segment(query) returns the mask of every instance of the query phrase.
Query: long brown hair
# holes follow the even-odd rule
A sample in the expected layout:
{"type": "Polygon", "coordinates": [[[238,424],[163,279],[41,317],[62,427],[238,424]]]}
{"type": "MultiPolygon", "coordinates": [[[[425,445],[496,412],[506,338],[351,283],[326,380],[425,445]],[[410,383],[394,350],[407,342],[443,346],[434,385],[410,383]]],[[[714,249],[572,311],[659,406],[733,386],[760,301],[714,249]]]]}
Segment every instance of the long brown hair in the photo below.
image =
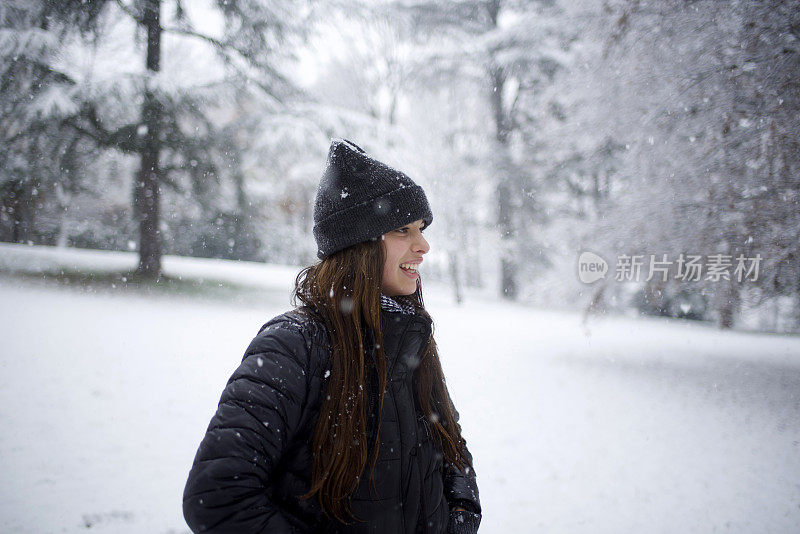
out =
{"type": "MultiPolygon", "coordinates": [[[[332,254],[314,265],[305,268],[297,275],[292,301],[296,307],[298,300],[325,325],[329,335],[331,354],[331,366],[326,391],[313,437],[313,462],[310,492],[298,497],[307,499],[317,495],[323,511],[344,523],[343,515],[358,520],[350,511],[349,496],[356,488],[365,468],[368,457],[367,428],[368,404],[366,379],[373,361],[367,356],[368,342],[367,329],[371,330],[375,345],[375,370],[378,382],[377,427],[369,478],[374,482],[372,475],[378,457],[381,417],[387,378],[387,365],[384,351],[380,314],[381,280],[385,256],[380,239],[357,244],[332,254]]],[[[434,338],[431,334],[417,370],[417,395],[420,407],[426,417],[437,445],[445,460],[462,470],[469,463],[464,453],[464,442],[451,405],[434,338]]],[[[412,305],[417,313],[431,319],[423,304],[421,278],[417,278],[417,290],[412,295],[393,297],[399,301],[412,305]]]]}

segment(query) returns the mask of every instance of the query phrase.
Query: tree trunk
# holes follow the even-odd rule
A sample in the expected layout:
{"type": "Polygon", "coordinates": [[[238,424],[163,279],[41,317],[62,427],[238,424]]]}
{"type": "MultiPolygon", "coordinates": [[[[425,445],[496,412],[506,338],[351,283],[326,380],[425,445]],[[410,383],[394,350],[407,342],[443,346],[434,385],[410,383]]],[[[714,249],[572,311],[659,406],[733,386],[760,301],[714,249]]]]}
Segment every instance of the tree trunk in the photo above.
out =
{"type": "Polygon", "coordinates": [[[505,299],[516,300],[518,293],[517,279],[518,275],[518,264],[515,256],[517,231],[515,224],[511,171],[507,164],[509,155],[503,145],[498,156],[503,163],[496,167],[499,180],[496,187],[497,222],[500,233],[500,249],[501,275],[500,296],[505,299]]]}
{"type": "Polygon", "coordinates": [[[64,189],[60,182],[56,182],[55,186],[55,190],[57,201],[59,217],[57,234],[56,239],[56,246],[59,248],[66,248],[69,240],[69,232],[68,211],[71,197],[64,189]]]}
{"type": "Polygon", "coordinates": [[[500,296],[505,299],[515,300],[517,296],[517,265],[514,253],[516,232],[513,223],[510,185],[506,179],[501,179],[496,188],[497,202],[497,211],[498,227],[500,231],[500,251],[501,275],[500,296]]]}
{"type": "Polygon", "coordinates": [[[449,251],[449,263],[450,273],[453,283],[454,296],[456,304],[460,305],[463,301],[460,272],[459,267],[459,255],[454,251],[449,251]]]}
{"type": "Polygon", "coordinates": [[[236,210],[234,222],[234,243],[231,255],[233,259],[251,261],[255,259],[255,255],[257,251],[252,249],[252,241],[248,233],[250,228],[249,219],[251,212],[248,203],[245,187],[244,177],[241,172],[235,172],[233,178],[236,194],[236,210]]]}
{"type": "Polygon", "coordinates": [[[159,227],[160,219],[160,169],[159,165],[160,147],[159,133],[162,109],[161,104],[153,91],[150,78],[160,70],[160,41],[161,37],[160,18],[160,0],[143,0],[142,5],[142,23],[147,30],[146,85],[142,107],[142,126],[146,129],[140,151],[141,162],[134,201],[139,220],[140,238],[138,274],[144,278],[155,280],[161,275],[161,243],[159,227]]]}
{"type": "Polygon", "coordinates": [[[513,173],[508,147],[510,130],[502,97],[505,80],[505,74],[500,66],[490,70],[490,78],[492,85],[491,102],[495,125],[495,139],[497,147],[495,166],[497,181],[495,192],[496,198],[498,228],[500,232],[500,263],[501,275],[500,296],[505,299],[512,300],[517,299],[518,289],[517,282],[518,268],[515,256],[516,233],[512,187],[513,173]]]}
{"type": "Polygon", "coordinates": [[[717,307],[718,313],[718,326],[722,329],[731,329],[734,325],[736,317],[739,311],[741,300],[741,296],[736,281],[732,279],[728,281],[721,280],[717,283],[723,284],[717,293],[718,303],[717,307]]]}
{"type": "Polygon", "coordinates": [[[11,193],[12,237],[12,241],[16,243],[27,243],[32,240],[34,217],[34,213],[32,189],[31,181],[23,179],[19,181],[15,181],[11,189],[11,193]]]}
{"type": "Polygon", "coordinates": [[[43,171],[40,165],[42,159],[38,144],[38,137],[26,142],[28,157],[31,165],[26,171],[24,176],[12,181],[11,191],[10,193],[13,225],[12,230],[13,234],[12,238],[14,243],[34,243],[34,229],[36,210],[36,188],[40,184],[37,178],[43,171]]]}
{"type": "MultiPolygon", "coordinates": [[[[796,285],[794,293],[793,310],[794,319],[792,327],[794,333],[800,333],[800,277],[795,280],[796,285]]],[[[795,273],[800,272],[800,260],[795,260],[797,261],[795,273]]]]}

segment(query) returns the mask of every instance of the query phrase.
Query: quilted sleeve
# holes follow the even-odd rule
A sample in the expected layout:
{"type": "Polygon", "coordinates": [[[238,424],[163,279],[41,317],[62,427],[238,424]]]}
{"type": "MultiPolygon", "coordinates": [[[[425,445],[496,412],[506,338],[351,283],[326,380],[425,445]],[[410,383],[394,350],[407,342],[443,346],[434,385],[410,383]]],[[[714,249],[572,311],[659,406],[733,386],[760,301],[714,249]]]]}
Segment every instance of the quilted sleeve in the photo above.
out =
{"type": "MultiPolygon", "coordinates": [[[[444,492],[451,509],[447,532],[453,534],[467,533],[474,534],[477,530],[481,520],[481,508],[475,470],[467,465],[462,471],[449,462],[445,461],[443,470],[444,492]],[[451,508],[463,508],[467,511],[456,511],[451,508]]],[[[458,423],[460,415],[450,399],[451,406],[455,415],[455,420],[460,432],[461,428],[458,423]]],[[[471,465],[473,458],[465,444],[465,453],[467,460],[471,465]]]]}
{"type": "Polygon", "coordinates": [[[234,533],[250,532],[291,533],[296,531],[278,506],[270,501],[266,488],[270,485],[272,472],[298,428],[302,409],[307,395],[308,357],[306,338],[298,327],[284,323],[264,327],[248,348],[241,363],[227,382],[216,411],[196,454],[183,494],[183,511],[185,519],[193,532],[234,533]]]}

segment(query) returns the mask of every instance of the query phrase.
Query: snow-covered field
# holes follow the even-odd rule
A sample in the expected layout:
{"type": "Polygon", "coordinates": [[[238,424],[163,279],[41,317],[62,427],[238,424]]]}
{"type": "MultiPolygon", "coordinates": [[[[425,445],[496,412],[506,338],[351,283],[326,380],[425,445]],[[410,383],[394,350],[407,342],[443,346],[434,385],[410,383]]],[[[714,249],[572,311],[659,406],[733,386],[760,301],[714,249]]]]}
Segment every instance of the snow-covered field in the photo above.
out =
{"type": "MultiPolygon", "coordinates": [[[[582,326],[579,315],[526,308],[471,294],[463,307],[453,306],[446,289],[427,284],[426,295],[451,392],[462,417],[462,427],[475,460],[484,511],[481,533],[699,533],[722,532],[775,533],[800,532],[800,341],[798,337],[717,331],[714,327],[663,320],[595,319],[582,326]]],[[[99,284],[74,287],[10,273],[19,270],[89,269],[95,271],[131,269],[135,263],[134,255],[0,245],[0,531],[6,533],[97,532],[166,534],[188,532],[181,513],[181,493],[191,462],[228,376],[235,369],[248,342],[264,321],[289,308],[289,289],[298,268],[167,257],[166,272],[190,280],[202,278],[239,284],[238,289],[196,293],[123,290],[99,284]]]]}

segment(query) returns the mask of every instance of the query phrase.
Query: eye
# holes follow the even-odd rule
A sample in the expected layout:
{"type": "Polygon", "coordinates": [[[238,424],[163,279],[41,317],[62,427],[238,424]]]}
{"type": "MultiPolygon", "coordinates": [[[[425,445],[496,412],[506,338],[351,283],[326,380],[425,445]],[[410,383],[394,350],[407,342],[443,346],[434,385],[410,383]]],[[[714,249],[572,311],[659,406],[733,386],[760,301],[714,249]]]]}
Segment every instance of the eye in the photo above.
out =
{"type": "Polygon", "coordinates": [[[396,230],[394,231],[401,233],[406,233],[408,232],[408,228],[406,227],[404,227],[396,230]]]}

